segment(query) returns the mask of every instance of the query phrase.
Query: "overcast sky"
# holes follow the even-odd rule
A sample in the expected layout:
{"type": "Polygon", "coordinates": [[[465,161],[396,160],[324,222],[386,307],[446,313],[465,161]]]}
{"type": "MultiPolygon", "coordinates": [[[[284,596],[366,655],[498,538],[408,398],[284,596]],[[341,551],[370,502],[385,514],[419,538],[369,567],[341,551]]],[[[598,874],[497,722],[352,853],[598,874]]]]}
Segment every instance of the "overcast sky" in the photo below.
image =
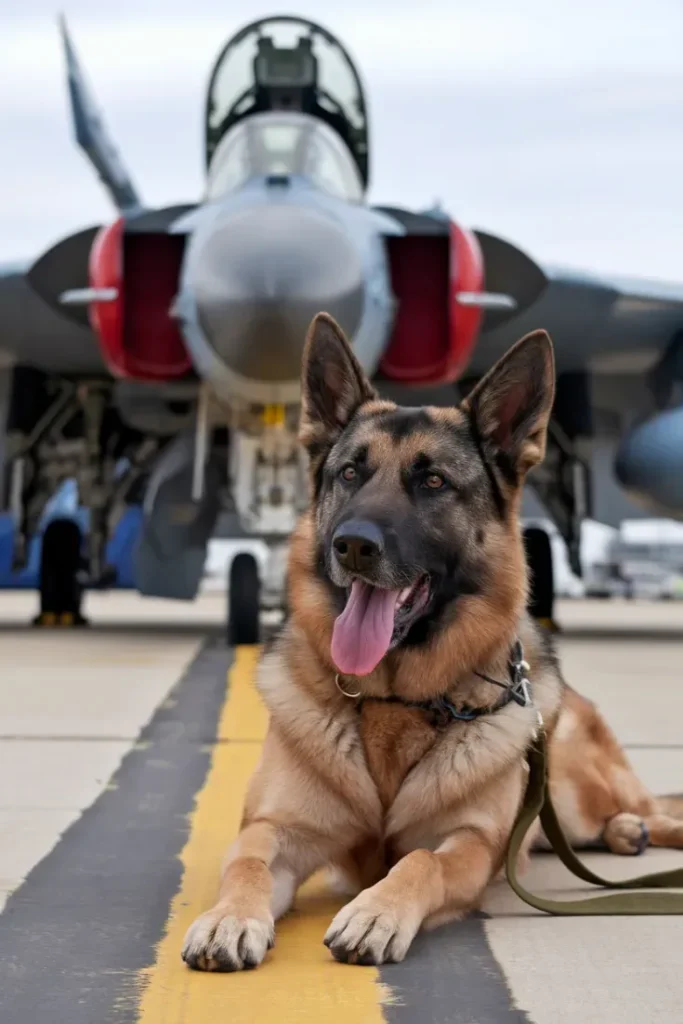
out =
{"type": "MultiPolygon", "coordinates": [[[[683,0],[388,0],[302,1],[290,11],[314,18],[339,35],[357,61],[368,92],[371,120],[372,200],[421,208],[439,198],[454,218],[469,226],[485,228],[516,242],[537,259],[590,269],[683,280],[683,0]]],[[[278,10],[261,2],[182,0],[72,0],[65,9],[73,39],[108,126],[145,201],[155,205],[198,198],[202,188],[202,113],[207,76],[221,44],[247,21],[278,10]]],[[[63,61],[53,5],[43,0],[4,0],[0,17],[0,261],[34,256],[59,237],[86,225],[111,220],[114,211],[88,164],[72,143],[63,61]]]]}

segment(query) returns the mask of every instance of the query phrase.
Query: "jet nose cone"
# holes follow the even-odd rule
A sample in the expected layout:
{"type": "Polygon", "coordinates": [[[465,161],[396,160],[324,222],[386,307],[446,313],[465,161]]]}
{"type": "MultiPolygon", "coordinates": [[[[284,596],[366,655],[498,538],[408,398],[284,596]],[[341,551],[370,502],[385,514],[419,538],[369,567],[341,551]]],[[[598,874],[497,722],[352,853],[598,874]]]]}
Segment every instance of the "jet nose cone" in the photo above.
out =
{"type": "Polygon", "coordinates": [[[363,278],[361,262],[353,242],[335,222],[312,209],[270,204],[233,213],[211,225],[195,248],[187,280],[194,293],[200,326],[212,348],[229,370],[243,378],[267,382],[297,381],[299,377],[303,343],[311,318],[322,309],[330,312],[352,334],[362,318],[363,278]]]}

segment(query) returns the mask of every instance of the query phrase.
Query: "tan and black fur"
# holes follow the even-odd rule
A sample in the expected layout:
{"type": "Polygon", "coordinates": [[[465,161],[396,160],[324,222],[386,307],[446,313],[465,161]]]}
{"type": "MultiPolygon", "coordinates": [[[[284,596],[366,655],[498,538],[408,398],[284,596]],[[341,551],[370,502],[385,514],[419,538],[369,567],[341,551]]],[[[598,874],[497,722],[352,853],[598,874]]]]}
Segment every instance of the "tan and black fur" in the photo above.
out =
{"type": "Polygon", "coordinates": [[[241,833],[227,854],[217,904],[191,925],[182,954],[191,968],[233,971],[258,965],[274,942],[274,922],[290,908],[300,883],[321,867],[334,868],[355,895],[332,921],[324,941],[339,961],[364,964],[403,960],[418,929],[452,920],[477,907],[488,882],[498,874],[525,784],[525,754],[536,726],[536,710],[512,703],[481,719],[438,727],[423,710],[373,698],[427,700],[446,694],[455,704],[492,708],[501,691],[474,673],[505,680],[512,643],[519,637],[529,663],[534,699],[551,737],[551,786],[563,825],[576,845],[601,841],[615,853],[637,853],[647,843],[683,848],[682,807],[654,799],[636,778],[616,740],[594,706],[563,683],[549,643],[526,616],[527,578],[518,518],[524,475],[543,458],[554,389],[553,347],[544,331],[529,335],[512,348],[458,408],[404,409],[378,399],[336,323],[322,313],[311,326],[304,357],[301,439],[310,456],[312,500],[292,539],[289,572],[290,619],[274,648],[263,658],[258,684],[271,716],[262,756],[248,790],[241,833]],[[353,573],[336,559],[331,540],[336,528],[352,515],[376,524],[386,541],[368,583],[390,589],[423,577],[429,581],[429,599],[421,614],[399,629],[387,654],[370,674],[338,680],[353,699],[340,692],[330,651],[333,622],[343,608],[353,573]]]}

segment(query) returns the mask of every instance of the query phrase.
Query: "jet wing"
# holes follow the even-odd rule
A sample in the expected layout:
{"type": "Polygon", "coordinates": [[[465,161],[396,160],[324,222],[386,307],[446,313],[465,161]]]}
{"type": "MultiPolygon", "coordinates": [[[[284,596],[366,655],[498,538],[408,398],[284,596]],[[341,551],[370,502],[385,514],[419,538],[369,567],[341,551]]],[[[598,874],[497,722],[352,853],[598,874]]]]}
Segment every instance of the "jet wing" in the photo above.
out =
{"type": "Polygon", "coordinates": [[[683,283],[672,283],[641,278],[595,274],[554,266],[544,266],[547,285],[536,301],[518,315],[497,326],[485,327],[475,351],[469,370],[476,374],[482,372],[518,338],[528,331],[540,328],[548,330],[555,344],[558,372],[579,371],[624,373],[647,372],[670,343],[675,332],[683,328],[683,283]]]}
{"type": "Polygon", "coordinates": [[[106,372],[96,339],[89,327],[62,316],[38,295],[29,280],[30,265],[14,264],[0,264],[0,365],[15,363],[36,367],[47,372],[70,374],[99,375],[106,372]]]}
{"type": "Polygon", "coordinates": [[[76,141],[88,157],[117,208],[124,213],[139,210],[142,206],[140,198],[103,122],[93,95],[86,81],[63,15],[59,21],[65,56],[70,100],[76,141]]]}

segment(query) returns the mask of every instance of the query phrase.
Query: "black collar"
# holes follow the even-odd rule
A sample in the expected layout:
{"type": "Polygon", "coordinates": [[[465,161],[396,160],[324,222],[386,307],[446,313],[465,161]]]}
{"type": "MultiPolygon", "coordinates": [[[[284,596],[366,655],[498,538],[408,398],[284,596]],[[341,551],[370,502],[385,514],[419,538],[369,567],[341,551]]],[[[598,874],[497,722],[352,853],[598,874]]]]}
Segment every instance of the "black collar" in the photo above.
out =
{"type": "Polygon", "coordinates": [[[344,695],[357,701],[356,708],[360,711],[364,703],[371,702],[391,703],[425,711],[435,728],[445,728],[454,721],[472,721],[484,716],[494,714],[513,702],[523,707],[531,705],[530,681],[526,676],[530,666],[524,659],[521,641],[515,640],[508,663],[509,681],[504,683],[479,672],[473,674],[493,685],[500,687],[503,691],[495,704],[483,707],[474,708],[464,705],[458,707],[448,698],[447,694],[425,701],[412,701],[393,695],[382,697],[349,693],[343,689],[337,675],[336,680],[337,686],[344,695]]]}

